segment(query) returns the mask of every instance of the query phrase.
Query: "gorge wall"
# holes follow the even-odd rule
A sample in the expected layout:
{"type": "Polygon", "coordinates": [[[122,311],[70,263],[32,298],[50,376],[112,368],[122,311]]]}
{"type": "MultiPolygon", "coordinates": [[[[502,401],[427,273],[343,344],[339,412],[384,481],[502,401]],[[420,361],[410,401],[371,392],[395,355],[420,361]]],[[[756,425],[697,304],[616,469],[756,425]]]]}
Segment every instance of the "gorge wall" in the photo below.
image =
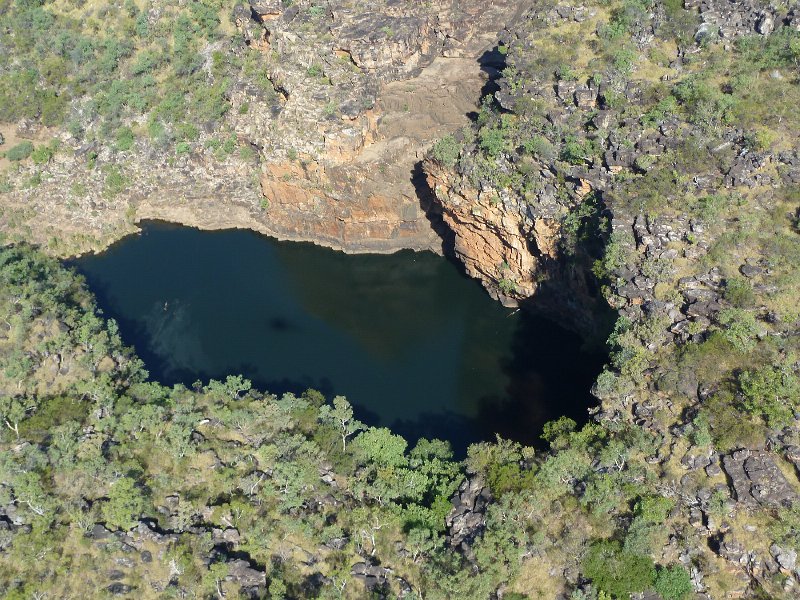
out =
{"type": "MultiPolygon", "coordinates": [[[[246,227],[283,239],[310,241],[351,252],[390,252],[404,248],[441,250],[441,241],[429,222],[429,199],[418,192],[425,181],[418,166],[432,142],[468,124],[490,76],[497,75],[488,57],[501,28],[518,16],[528,3],[503,0],[489,4],[439,1],[418,6],[411,14],[405,2],[391,1],[378,10],[343,1],[317,6],[309,2],[254,1],[236,8],[232,17],[233,37],[212,43],[200,51],[209,82],[220,82],[213,62],[226,52],[244,64],[258,60],[262,70],[252,74],[240,71],[225,81],[228,109],[220,121],[201,126],[197,141],[176,154],[162,151],[145,137],[138,137],[129,152],[61,130],[47,129],[26,120],[13,132],[38,143],[58,137],[61,149],[44,168],[24,163],[10,173],[10,190],[3,198],[7,208],[0,229],[12,237],[30,239],[46,245],[56,254],[72,254],[100,248],[134,229],[137,220],[162,219],[205,228],[246,227]],[[108,180],[111,171],[120,174],[122,183],[109,191],[108,180]],[[26,183],[33,176],[37,181],[34,189],[26,183]]],[[[145,116],[129,121],[132,129],[148,127],[145,116]]],[[[147,20],[158,24],[160,13],[154,6],[147,20]]]]}

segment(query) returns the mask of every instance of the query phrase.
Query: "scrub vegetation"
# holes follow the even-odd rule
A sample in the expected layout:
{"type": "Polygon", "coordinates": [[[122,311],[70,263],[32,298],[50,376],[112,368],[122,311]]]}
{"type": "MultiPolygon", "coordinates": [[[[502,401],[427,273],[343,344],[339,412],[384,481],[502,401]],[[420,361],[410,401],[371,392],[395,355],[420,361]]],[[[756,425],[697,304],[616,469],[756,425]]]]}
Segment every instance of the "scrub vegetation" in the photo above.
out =
{"type": "MultiPolygon", "coordinates": [[[[26,243],[5,246],[0,252],[0,589],[6,598],[129,597],[524,599],[625,600],[646,592],[665,600],[737,597],[795,599],[800,585],[800,405],[800,151],[799,31],[796,3],[728,2],[744,12],[720,28],[677,0],[604,0],[580,3],[543,2],[502,35],[501,54],[507,59],[497,94],[484,98],[473,124],[433,145],[428,159],[457,178],[460,191],[477,190],[525,216],[540,209],[558,221],[560,250],[573,274],[589,277],[620,317],[608,342],[609,362],[592,390],[601,402],[585,426],[563,417],[544,426],[542,451],[503,439],[472,445],[464,460],[456,460],[446,440],[423,440],[412,445],[392,431],[357,422],[347,401],[314,392],[276,397],[238,376],[171,389],[149,379],[144,366],[98,309],[80,278],[26,243]]],[[[239,69],[270,90],[254,61],[225,51],[232,6],[195,1],[172,5],[157,19],[141,5],[0,0],[0,122],[34,119],[49,127],[70,130],[124,155],[142,135],[179,153],[228,112],[226,73],[239,69]]],[[[58,144],[21,143],[7,150],[6,159],[47,164],[59,151],[58,144]]],[[[110,167],[103,182],[109,200],[126,186],[124,171],[110,167]]],[[[508,295],[517,289],[511,272],[496,284],[508,295]]],[[[308,78],[325,77],[317,62],[309,61],[308,78]]],[[[236,139],[227,137],[219,152],[234,152],[236,139]]]]}

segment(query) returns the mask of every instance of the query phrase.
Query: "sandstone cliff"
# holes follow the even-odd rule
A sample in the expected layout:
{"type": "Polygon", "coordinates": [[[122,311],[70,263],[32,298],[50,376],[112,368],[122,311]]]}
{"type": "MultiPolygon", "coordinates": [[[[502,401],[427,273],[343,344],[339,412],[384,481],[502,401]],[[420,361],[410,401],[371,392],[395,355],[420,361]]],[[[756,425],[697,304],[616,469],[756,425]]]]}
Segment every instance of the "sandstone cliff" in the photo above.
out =
{"type": "MultiPolygon", "coordinates": [[[[130,150],[121,150],[102,138],[100,124],[91,120],[91,111],[82,111],[86,133],[44,129],[28,121],[6,131],[43,143],[53,137],[60,139],[60,151],[44,166],[23,163],[9,170],[3,202],[7,212],[0,225],[5,233],[49,245],[53,253],[66,254],[96,249],[133,230],[138,219],[159,218],[207,228],[246,227],[284,239],[311,241],[348,251],[389,252],[404,248],[441,250],[441,242],[428,219],[429,200],[418,192],[424,181],[419,165],[428,147],[440,137],[468,124],[494,67],[487,51],[497,45],[497,33],[528,4],[504,0],[491,3],[437,1],[423,5],[394,0],[376,7],[339,0],[318,6],[308,0],[292,3],[252,0],[249,5],[237,5],[231,21],[236,32],[201,49],[202,69],[209,84],[224,86],[227,109],[219,121],[202,124],[196,141],[184,145],[178,153],[159,147],[145,136],[137,136],[130,150]],[[232,72],[223,78],[214,64],[225,61],[257,66],[232,72]],[[117,184],[112,191],[106,186],[110,174],[117,184]]],[[[164,20],[164,11],[153,5],[146,17],[153,28],[164,20]]],[[[146,113],[125,123],[134,131],[148,128],[146,113]]]]}

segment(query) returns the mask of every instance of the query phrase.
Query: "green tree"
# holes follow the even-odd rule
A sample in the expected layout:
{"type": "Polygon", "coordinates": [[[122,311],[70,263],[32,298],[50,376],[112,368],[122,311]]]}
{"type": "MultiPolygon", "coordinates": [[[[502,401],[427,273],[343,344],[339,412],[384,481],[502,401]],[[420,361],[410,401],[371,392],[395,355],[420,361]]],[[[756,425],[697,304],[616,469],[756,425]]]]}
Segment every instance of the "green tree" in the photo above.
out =
{"type": "Polygon", "coordinates": [[[352,407],[348,401],[342,396],[336,396],[333,400],[333,406],[327,405],[320,406],[319,413],[320,419],[323,423],[331,425],[337,429],[341,438],[342,446],[342,452],[346,451],[347,439],[359,431],[364,430],[364,424],[355,419],[352,407]]]}
{"type": "Polygon", "coordinates": [[[20,436],[19,431],[19,424],[25,417],[27,413],[27,404],[23,398],[4,395],[0,395],[0,418],[2,418],[6,427],[15,433],[17,440],[20,436]]]}
{"type": "Polygon", "coordinates": [[[104,503],[101,510],[103,517],[108,527],[129,530],[136,525],[146,506],[146,501],[144,495],[134,479],[127,477],[122,477],[111,484],[107,499],[104,503]]]}
{"type": "Polygon", "coordinates": [[[403,466],[408,463],[405,454],[407,443],[403,437],[392,433],[388,428],[369,428],[358,436],[354,442],[358,447],[366,461],[383,466],[403,466]]]}

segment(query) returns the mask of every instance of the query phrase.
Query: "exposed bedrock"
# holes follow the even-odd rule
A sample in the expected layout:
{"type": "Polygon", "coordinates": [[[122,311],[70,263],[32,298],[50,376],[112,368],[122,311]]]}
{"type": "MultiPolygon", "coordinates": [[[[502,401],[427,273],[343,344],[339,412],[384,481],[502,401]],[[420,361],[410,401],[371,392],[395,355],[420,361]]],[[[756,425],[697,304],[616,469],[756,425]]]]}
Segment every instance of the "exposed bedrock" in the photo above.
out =
{"type": "MultiPolygon", "coordinates": [[[[144,219],[162,219],[207,229],[244,227],[283,239],[309,241],[350,252],[390,252],[405,248],[441,251],[442,243],[428,218],[429,198],[417,191],[425,183],[419,165],[431,143],[468,124],[488,81],[499,73],[490,57],[503,27],[517,18],[531,1],[497,0],[491,3],[438,0],[424,4],[402,0],[389,0],[380,7],[341,0],[326,2],[324,10],[307,0],[286,4],[277,0],[251,0],[250,5],[238,5],[232,17],[238,35],[210,44],[200,51],[207,77],[214,82],[213,56],[230,53],[242,61],[259,52],[259,74],[241,72],[226,82],[228,109],[217,122],[203,123],[189,152],[169,152],[140,135],[127,153],[115,151],[112,144],[82,141],[67,131],[48,130],[30,123],[11,124],[0,132],[43,143],[57,136],[63,150],[48,164],[35,192],[23,183],[36,174],[36,165],[22,165],[14,175],[14,189],[3,198],[14,218],[0,219],[0,231],[47,246],[54,254],[69,255],[99,249],[135,230],[135,223],[144,219]],[[125,185],[108,194],[106,177],[111,171],[123,174],[125,185]]],[[[140,129],[147,127],[145,115],[129,126],[140,129]]]]}
{"type": "MultiPolygon", "coordinates": [[[[481,58],[497,44],[497,33],[529,3],[503,0],[487,6],[479,3],[434,2],[409,12],[407,2],[389,2],[381,13],[343,5],[331,7],[328,28],[333,40],[329,58],[310,68],[323,74],[323,82],[291,66],[278,65],[270,77],[286,91],[286,99],[276,120],[263,130],[264,121],[249,128],[248,135],[265,150],[260,184],[268,206],[264,215],[264,227],[279,238],[310,240],[350,251],[389,252],[403,248],[441,250],[441,239],[431,227],[428,200],[418,166],[433,141],[469,123],[468,114],[474,112],[493,69],[481,58]]],[[[299,55],[290,8],[266,21],[270,49],[297,61],[299,55]]]]}

